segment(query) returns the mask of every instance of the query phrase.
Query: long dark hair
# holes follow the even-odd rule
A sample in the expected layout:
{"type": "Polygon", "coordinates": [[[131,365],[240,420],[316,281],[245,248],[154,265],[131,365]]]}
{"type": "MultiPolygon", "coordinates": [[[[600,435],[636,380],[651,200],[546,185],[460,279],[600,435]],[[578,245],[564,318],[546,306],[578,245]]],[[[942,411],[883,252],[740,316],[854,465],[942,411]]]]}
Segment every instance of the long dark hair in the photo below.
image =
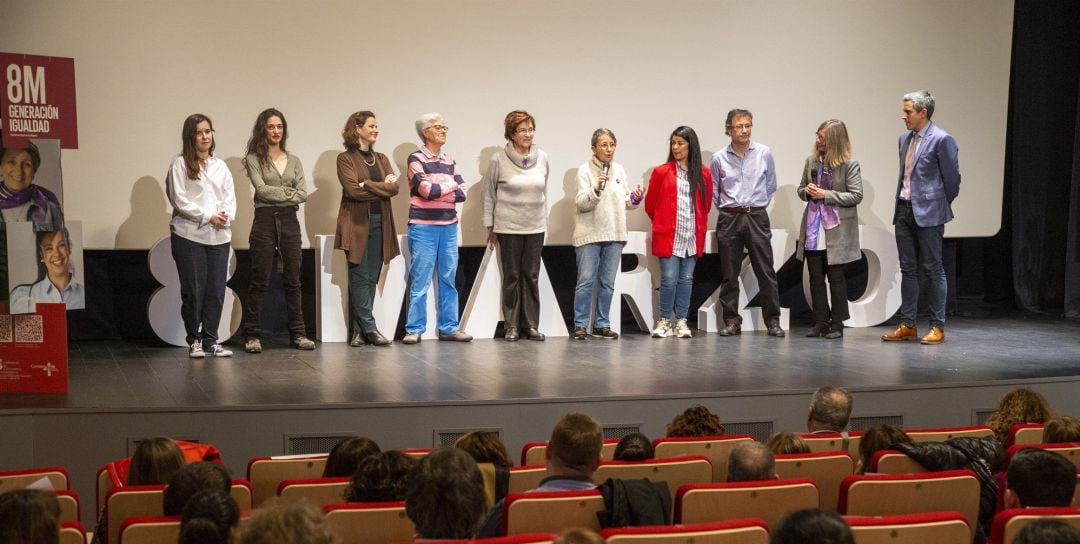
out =
{"type": "MultiPolygon", "coordinates": [[[[706,190],[702,166],[700,147],[699,141],[695,131],[691,127],[685,126],[680,126],[674,130],[669,138],[669,152],[667,162],[675,161],[671,148],[671,140],[674,136],[678,136],[688,142],[689,146],[687,161],[688,165],[687,170],[687,178],[691,185],[693,193],[693,205],[696,205],[696,201],[699,196],[704,194],[706,190]]],[[[709,194],[704,196],[709,199],[709,194]]]]}
{"type": "Polygon", "coordinates": [[[267,130],[266,125],[270,117],[277,117],[281,119],[282,127],[282,137],[280,143],[280,148],[283,152],[287,152],[286,146],[286,142],[288,135],[288,126],[284,114],[275,108],[269,108],[262,111],[257,118],[253,127],[251,136],[247,144],[247,149],[246,154],[250,155],[254,154],[258,157],[260,165],[265,165],[269,160],[269,145],[267,142],[267,130]]]}
{"type": "MultiPolygon", "coordinates": [[[[182,134],[183,147],[182,155],[184,159],[187,174],[190,179],[197,180],[199,177],[199,160],[195,146],[195,139],[197,132],[197,127],[201,122],[206,121],[210,126],[211,131],[213,131],[213,123],[211,119],[205,115],[197,113],[187,117],[183,125],[182,134]]],[[[212,156],[216,146],[216,139],[213,139],[209,152],[212,156]]]]}

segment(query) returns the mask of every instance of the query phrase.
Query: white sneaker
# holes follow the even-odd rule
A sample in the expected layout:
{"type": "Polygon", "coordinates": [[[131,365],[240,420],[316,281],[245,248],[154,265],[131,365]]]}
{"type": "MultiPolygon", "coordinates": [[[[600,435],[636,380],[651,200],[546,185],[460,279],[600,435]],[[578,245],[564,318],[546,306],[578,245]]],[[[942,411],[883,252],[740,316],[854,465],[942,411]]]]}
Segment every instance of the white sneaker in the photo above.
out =
{"type": "Polygon", "coordinates": [[[692,338],[692,333],[687,324],[687,319],[680,319],[675,322],[674,328],[674,335],[679,338],[692,338]]]}
{"type": "Polygon", "coordinates": [[[206,354],[216,357],[231,357],[233,353],[229,350],[219,344],[214,344],[206,350],[206,354]]]}
{"type": "Polygon", "coordinates": [[[655,328],[652,331],[652,337],[657,338],[666,338],[672,334],[672,326],[670,320],[666,318],[662,318],[657,321],[655,328]]]}
{"type": "Polygon", "coordinates": [[[189,346],[189,358],[204,358],[205,356],[201,340],[197,340],[189,346]]]}

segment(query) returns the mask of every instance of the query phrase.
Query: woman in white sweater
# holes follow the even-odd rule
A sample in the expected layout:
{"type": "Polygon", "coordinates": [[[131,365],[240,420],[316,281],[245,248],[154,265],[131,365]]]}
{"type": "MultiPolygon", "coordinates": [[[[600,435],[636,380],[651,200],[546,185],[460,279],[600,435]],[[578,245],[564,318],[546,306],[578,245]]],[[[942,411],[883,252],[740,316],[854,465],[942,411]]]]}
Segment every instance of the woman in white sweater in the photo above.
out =
{"type": "Polygon", "coordinates": [[[572,242],[575,248],[577,271],[574,304],[574,340],[584,340],[588,335],[594,288],[597,284],[595,315],[592,330],[593,337],[616,339],[619,335],[610,328],[609,316],[616,275],[620,267],[622,250],[627,240],[626,210],[636,208],[643,198],[643,187],[639,184],[632,189],[622,165],[613,162],[617,142],[614,133],[604,127],[593,132],[591,140],[593,157],[579,168],[576,176],[577,182],[575,226],[572,242]]]}

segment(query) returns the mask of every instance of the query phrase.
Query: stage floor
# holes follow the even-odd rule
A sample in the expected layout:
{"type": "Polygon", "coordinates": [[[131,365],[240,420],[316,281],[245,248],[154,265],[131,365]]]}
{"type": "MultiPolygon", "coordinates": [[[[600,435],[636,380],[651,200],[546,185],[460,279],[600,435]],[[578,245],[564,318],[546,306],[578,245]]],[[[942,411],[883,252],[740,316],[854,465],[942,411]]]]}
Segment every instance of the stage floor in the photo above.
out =
{"type": "Polygon", "coordinates": [[[786,338],[776,339],[759,332],[728,338],[697,332],[693,339],[655,339],[634,331],[617,340],[550,338],[546,342],[479,340],[464,344],[424,340],[420,345],[351,348],[344,344],[320,344],[315,351],[303,352],[287,348],[285,337],[268,341],[262,354],[247,355],[235,344],[233,358],[190,360],[185,349],[144,342],[73,342],[70,347],[70,393],[66,395],[0,394],[0,410],[41,412],[182,409],[226,410],[247,407],[285,407],[479,401],[523,401],[543,399],[606,399],[763,393],[811,388],[813,384],[829,383],[853,389],[916,388],[933,385],[956,386],[1005,380],[1044,379],[1080,375],[1080,322],[1031,314],[1019,316],[950,317],[945,344],[883,343],[878,338],[891,327],[847,329],[843,340],[804,339],[807,324],[797,324],[786,338]]]}

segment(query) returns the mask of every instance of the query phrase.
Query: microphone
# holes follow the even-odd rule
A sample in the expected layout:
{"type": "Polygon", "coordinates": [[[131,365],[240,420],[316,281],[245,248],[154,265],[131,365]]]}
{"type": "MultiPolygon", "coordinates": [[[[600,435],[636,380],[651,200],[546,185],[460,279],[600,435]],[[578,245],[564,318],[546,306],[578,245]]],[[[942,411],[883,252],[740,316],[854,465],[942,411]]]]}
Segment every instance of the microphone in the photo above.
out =
{"type": "MultiPolygon", "coordinates": [[[[604,163],[602,169],[602,173],[606,175],[608,174],[610,167],[610,163],[604,163]]],[[[600,190],[603,191],[606,187],[606,180],[601,183],[601,187],[600,190]]]]}

